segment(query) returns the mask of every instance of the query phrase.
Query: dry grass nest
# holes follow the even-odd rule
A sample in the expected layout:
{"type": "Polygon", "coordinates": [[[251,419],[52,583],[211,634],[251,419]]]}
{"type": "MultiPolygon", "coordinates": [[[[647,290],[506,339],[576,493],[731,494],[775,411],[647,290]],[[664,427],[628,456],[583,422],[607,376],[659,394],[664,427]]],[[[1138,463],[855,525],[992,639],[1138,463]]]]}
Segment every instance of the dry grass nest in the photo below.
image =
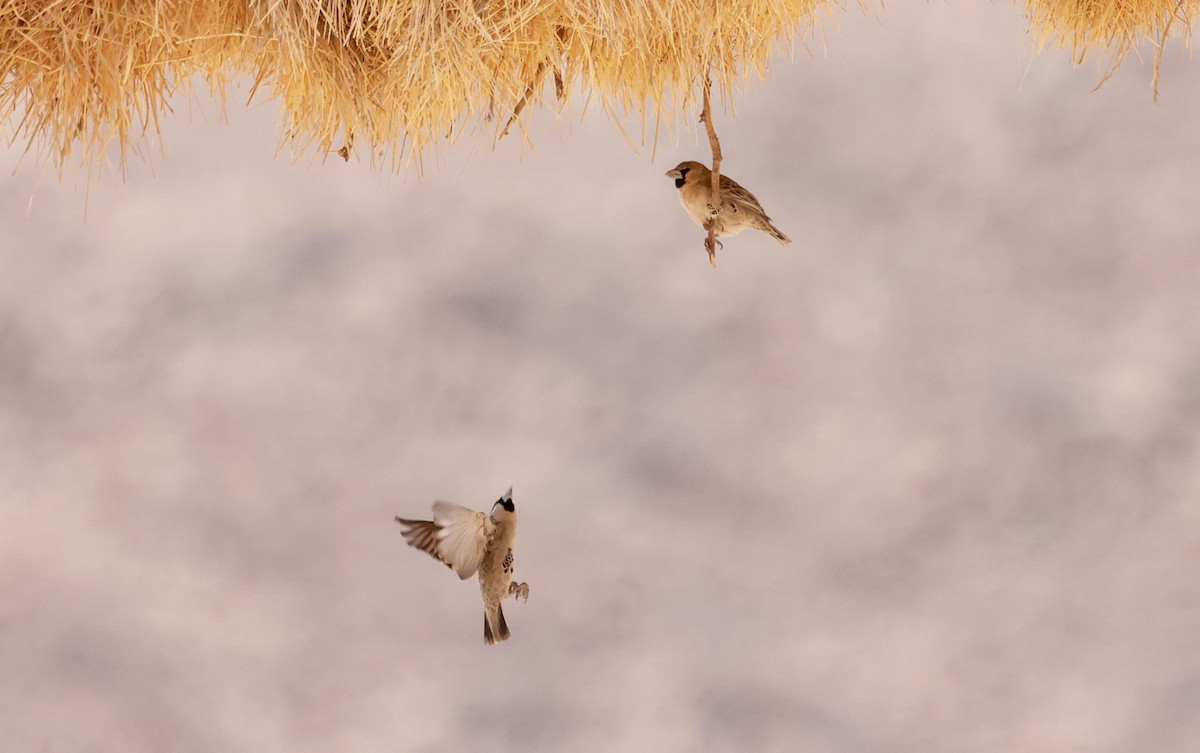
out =
{"type": "MultiPolygon", "coordinates": [[[[232,81],[252,79],[251,95],[265,92],[281,101],[286,138],[318,153],[359,154],[397,169],[425,146],[475,131],[495,140],[528,105],[542,105],[580,91],[607,110],[639,116],[643,123],[669,123],[698,102],[698,85],[710,71],[715,88],[727,95],[762,70],[773,47],[805,37],[836,4],[826,0],[0,0],[0,116],[11,131],[9,142],[60,166],[75,157],[90,165],[115,156],[123,166],[127,155],[158,135],[158,121],[177,92],[202,80],[223,97],[232,81]]],[[[1098,48],[1107,51],[1114,68],[1136,45],[1148,40],[1161,51],[1168,35],[1188,34],[1193,0],[1029,0],[1026,13],[1043,41],[1070,46],[1079,58],[1098,48]]]]}

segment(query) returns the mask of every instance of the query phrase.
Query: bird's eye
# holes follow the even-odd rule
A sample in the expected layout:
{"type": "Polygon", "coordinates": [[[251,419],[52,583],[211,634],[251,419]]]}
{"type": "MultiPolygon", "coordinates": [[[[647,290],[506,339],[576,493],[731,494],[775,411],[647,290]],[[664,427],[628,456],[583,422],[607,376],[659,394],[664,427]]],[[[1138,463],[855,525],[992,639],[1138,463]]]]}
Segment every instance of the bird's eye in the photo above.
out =
{"type": "Polygon", "coordinates": [[[690,168],[681,168],[680,172],[682,176],[686,177],[687,173],[692,169],[690,168]]]}

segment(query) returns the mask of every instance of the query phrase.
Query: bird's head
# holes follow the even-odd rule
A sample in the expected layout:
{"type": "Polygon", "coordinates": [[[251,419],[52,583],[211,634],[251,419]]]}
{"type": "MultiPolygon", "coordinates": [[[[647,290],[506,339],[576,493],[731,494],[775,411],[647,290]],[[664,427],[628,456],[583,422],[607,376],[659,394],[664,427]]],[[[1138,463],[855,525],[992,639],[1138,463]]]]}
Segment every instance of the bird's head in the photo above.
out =
{"type": "Polygon", "coordinates": [[[677,188],[681,188],[687,183],[690,173],[693,181],[702,176],[708,170],[702,164],[694,161],[686,161],[681,163],[671,170],[666,172],[665,176],[675,178],[675,184],[677,188]]]}
{"type": "Polygon", "coordinates": [[[496,524],[510,523],[516,520],[515,506],[512,500],[512,487],[493,505],[490,515],[492,522],[496,524]]]}

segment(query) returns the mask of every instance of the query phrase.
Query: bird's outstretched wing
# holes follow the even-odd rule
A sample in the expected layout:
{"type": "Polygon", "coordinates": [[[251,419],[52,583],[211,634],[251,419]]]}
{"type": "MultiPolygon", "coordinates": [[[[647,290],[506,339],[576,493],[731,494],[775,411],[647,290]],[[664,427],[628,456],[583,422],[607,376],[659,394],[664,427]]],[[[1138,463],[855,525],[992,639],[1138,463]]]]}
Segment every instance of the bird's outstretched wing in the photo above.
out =
{"type": "Polygon", "coordinates": [[[431,521],[408,519],[396,516],[395,521],[404,527],[402,534],[406,542],[411,546],[426,552],[440,561],[442,560],[437,550],[437,541],[438,527],[431,521]]]}
{"type": "Polygon", "coordinates": [[[488,540],[494,528],[488,515],[444,501],[434,502],[432,521],[406,519],[396,516],[396,521],[405,527],[401,534],[410,546],[426,552],[452,569],[464,580],[475,574],[486,552],[488,540]]]}
{"type": "Polygon", "coordinates": [[[433,506],[433,522],[437,529],[437,547],[438,557],[452,567],[461,579],[467,579],[476,573],[485,555],[488,541],[494,528],[488,514],[443,501],[436,501],[433,506]]]}

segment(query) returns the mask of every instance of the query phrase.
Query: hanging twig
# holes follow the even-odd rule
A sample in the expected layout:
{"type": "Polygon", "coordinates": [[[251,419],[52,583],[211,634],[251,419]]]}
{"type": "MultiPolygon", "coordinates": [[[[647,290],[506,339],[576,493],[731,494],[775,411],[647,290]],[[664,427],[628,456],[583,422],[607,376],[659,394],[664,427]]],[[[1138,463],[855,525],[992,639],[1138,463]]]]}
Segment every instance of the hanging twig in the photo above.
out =
{"type": "Polygon", "coordinates": [[[711,73],[706,70],[703,92],[703,106],[700,119],[705,125],[709,140],[712,153],[711,178],[712,183],[711,190],[712,201],[711,206],[711,215],[705,226],[708,232],[705,242],[705,248],[708,253],[711,266],[716,267],[715,255],[717,247],[721,245],[716,236],[716,222],[721,210],[720,175],[720,166],[722,158],[720,143],[713,125],[710,100],[711,80],[711,73]]]}
{"type": "Polygon", "coordinates": [[[538,65],[532,77],[531,81],[527,86],[525,92],[515,106],[513,111],[510,117],[499,136],[497,137],[497,141],[503,138],[508,134],[512,126],[517,120],[529,101],[534,95],[536,90],[540,85],[543,79],[547,66],[548,60],[542,60],[538,65]]]}
{"type": "MultiPolygon", "coordinates": [[[[516,104],[508,121],[497,138],[497,142],[507,135],[532,97],[539,91],[546,72],[548,68],[552,69],[554,79],[556,100],[562,102],[565,95],[565,85],[560,67],[555,66],[549,57],[539,63],[523,95],[516,104]]],[[[567,32],[566,27],[559,26],[556,33],[560,44],[560,52],[567,39],[567,32]]]]}
{"type": "Polygon", "coordinates": [[[1157,48],[1154,59],[1153,67],[1152,80],[1153,101],[1157,104],[1159,95],[1158,87],[1160,78],[1161,66],[1164,53],[1170,28],[1173,22],[1180,14],[1181,10],[1177,8],[1168,18],[1166,23],[1163,27],[1158,39],[1154,43],[1157,48]]]}

